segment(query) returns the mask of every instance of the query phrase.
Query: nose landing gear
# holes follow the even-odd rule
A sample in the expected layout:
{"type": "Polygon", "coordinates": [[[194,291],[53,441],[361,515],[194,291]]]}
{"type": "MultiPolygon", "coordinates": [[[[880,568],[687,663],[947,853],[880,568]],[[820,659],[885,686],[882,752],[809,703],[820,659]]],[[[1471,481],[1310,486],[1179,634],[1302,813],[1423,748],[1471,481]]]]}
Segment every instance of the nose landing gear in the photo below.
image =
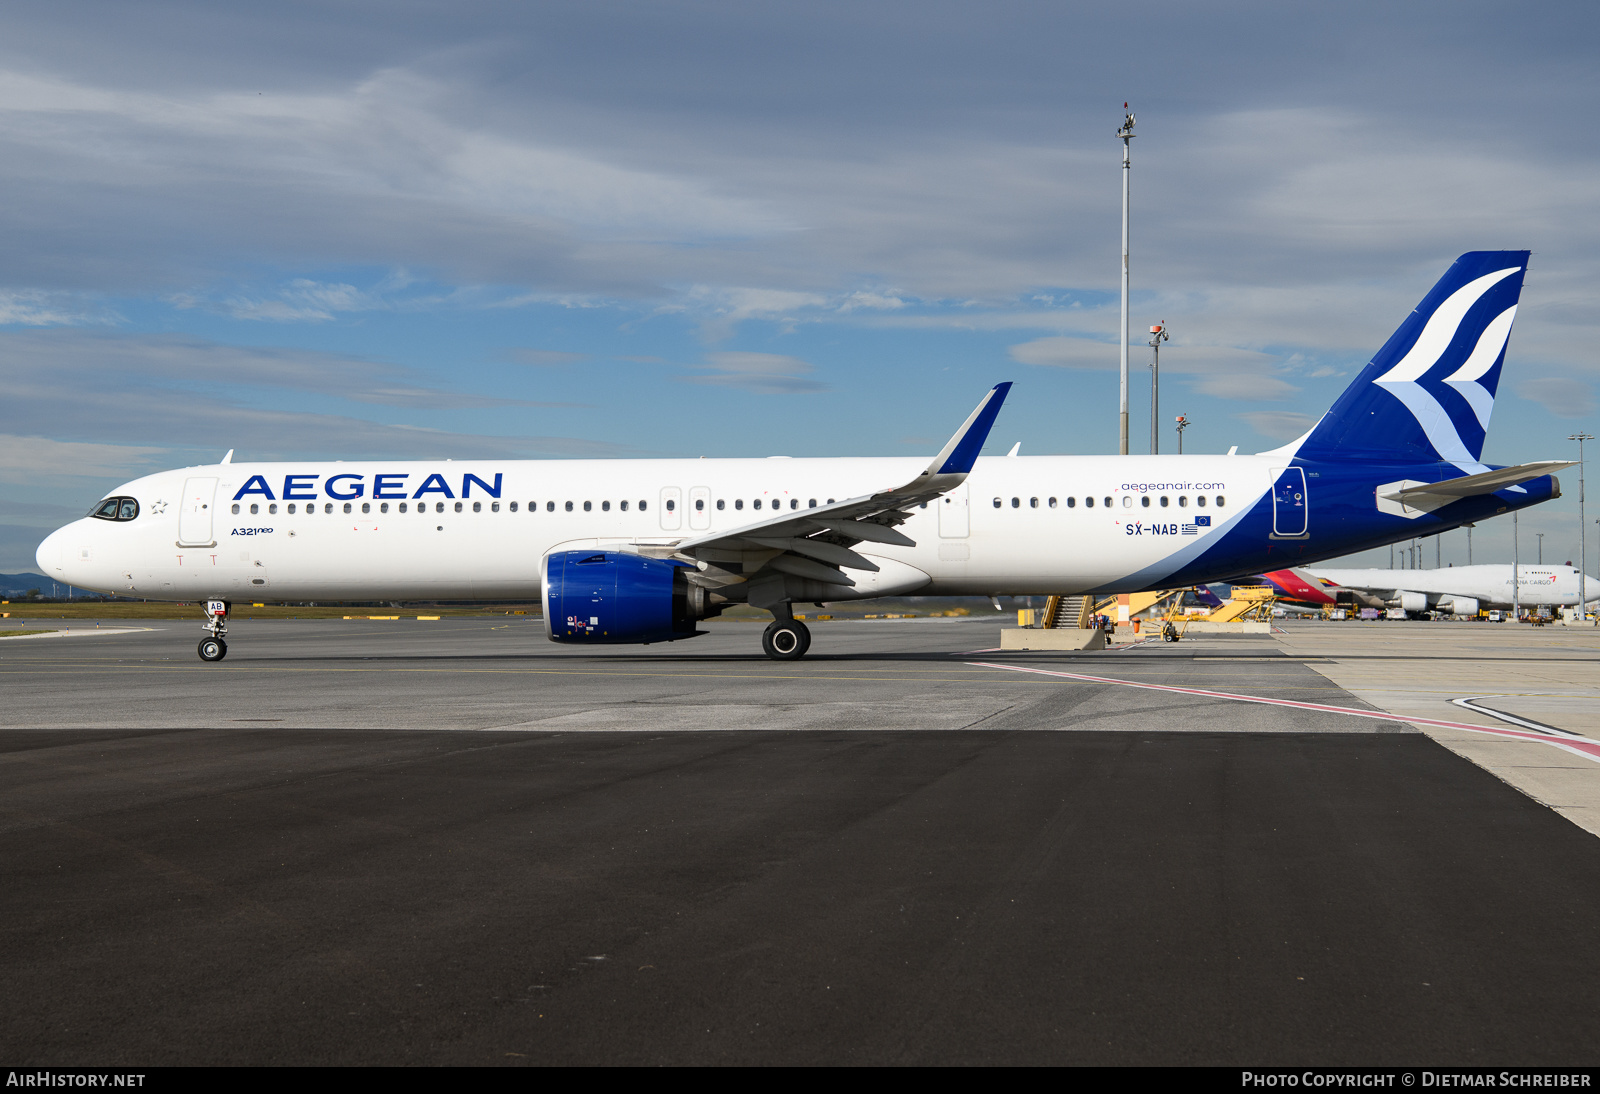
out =
{"type": "Polygon", "coordinates": [[[227,645],[224,639],[226,634],[226,620],[230,607],[226,601],[212,600],[206,602],[206,622],[202,627],[211,634],[208,638],[201,640],[198,647],[198,655],[203,661],[214,662],[222,660],[227,654],[227,645]]]}

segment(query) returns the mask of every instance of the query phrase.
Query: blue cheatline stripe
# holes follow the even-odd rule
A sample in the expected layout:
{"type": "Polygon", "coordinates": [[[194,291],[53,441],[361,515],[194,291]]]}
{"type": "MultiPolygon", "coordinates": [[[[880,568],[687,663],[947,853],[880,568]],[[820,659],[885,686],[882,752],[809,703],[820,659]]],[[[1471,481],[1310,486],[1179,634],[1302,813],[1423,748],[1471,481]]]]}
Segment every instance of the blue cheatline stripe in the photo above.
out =
{"type": "Polygon", "coordinates": [[[938,474],[966,474],[971,471],[1011,387],[1013,382],[1002,382],[994,387],[969,427],[945,462],[938,470],[938,474]]]}

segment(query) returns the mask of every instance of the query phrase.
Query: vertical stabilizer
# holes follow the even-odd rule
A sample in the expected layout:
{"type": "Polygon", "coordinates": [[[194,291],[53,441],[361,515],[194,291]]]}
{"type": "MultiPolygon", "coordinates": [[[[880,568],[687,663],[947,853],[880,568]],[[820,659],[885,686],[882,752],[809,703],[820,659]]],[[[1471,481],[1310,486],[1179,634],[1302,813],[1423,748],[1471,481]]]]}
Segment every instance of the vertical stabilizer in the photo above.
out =
{"type": "Polygon", "coordinates": [[[1479,463],[1529,255],[1528,251],[1482,251],[1461,255],[1312,431],[1296,453],[1304,459],[1364,459],[1397,462],[1449,462],[1472,474],[1486,469],[1479,463]]]}

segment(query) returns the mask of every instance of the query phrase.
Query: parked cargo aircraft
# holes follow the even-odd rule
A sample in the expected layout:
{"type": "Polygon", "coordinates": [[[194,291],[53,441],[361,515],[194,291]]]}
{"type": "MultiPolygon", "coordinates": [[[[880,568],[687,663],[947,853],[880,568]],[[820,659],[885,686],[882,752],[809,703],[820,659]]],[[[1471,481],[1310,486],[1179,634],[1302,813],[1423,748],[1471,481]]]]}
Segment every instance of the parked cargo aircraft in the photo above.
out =
{"type": "MultiPolygon", "coordinates": [[[[1406,570],[1380,569],[1332,569],[1316,567],[1272,573],[1265,576],[1288,595],[1310,603],[1330,604],[1341,601],[1367,607],[1400,608],[1411,614],[1436,611],[1460,615],[1475,615],[1482,609],[1513,607],[1513,564],[1484,564],[1472,566],[1406,570]]],[[[1518,565],[1516,602],[1525,607],[1576,607],[1579,595],[1579,570],[1569,565],[1518,565]]],[[[1600,583],[1591,575],[1584,580],[1584,597],[1591,604],[1600,598],[1600,583]]]]}
{"type": "Polygon", "coordinates": [[[895,458],[291,463],[223,463],[153,474],[127,483],[39,546],[40,571],[79,587],[155,599],[209,602],[202,659],[221,659],[230,602],[542,598],[547,637],[569,643],[651,643],[692,637],[699,622],[738,602],[772,611],[762,646],[775,659],[802,657],[811,641],[792,604],[897,595],[1118,593],[1210,582],[1330,558],[1459,526],[1559,496],[1558,460],[1497,469],[1479,462],[1529,252],[1472,252],[1459,258],[1316,426],[1288,446],[1255,455],[977,457],[1011,384],[994,387],[930,464],[895,458]]]}

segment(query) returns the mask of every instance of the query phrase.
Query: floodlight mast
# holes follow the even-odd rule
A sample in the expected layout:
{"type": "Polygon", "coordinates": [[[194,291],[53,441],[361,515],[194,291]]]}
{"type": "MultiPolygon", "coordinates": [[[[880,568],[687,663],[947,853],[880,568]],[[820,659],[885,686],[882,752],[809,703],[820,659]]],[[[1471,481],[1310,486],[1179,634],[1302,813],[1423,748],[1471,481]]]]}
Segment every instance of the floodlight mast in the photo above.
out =
{"type": "Polygon", "coordinates": [[[1129,203],[1130,141],[1134,136],[1133,129],[1137,119],[1124,102],[1125,120],[1117,135],[1124,145],[1122,164],[1122,233],[1120,376],[1119,431],[1119,453],[1126,456],[1129,452],[1129,203]]]}
{"type": "Polygon", "coordinates": [[[1580,460],[1579,495],[1580,539],[1580,564],[1578,582],[1578,609],[1580,622],[1586,615],[1586,575],[1587,569],[1585,507],[1585,467],[1583,449],[1585,441],[1594,439],[1593,435],[1581,431],[1572,435],[1567,439],[1577,441],[1579,446],[1580,460]]]}
{"type": "Polygon", "coordinates": [[[1151,412],[1151,454],[1159,454],[1159,355],[1161,343],[1169,339],[1164,323],[1155,325],[1150,328],[1151,338],[1149,344],[1153,348],[1152,371],[1151,412]]]}
{"type": "Polygon", "coordinates": [[[1183,454],[1183,431],[1191,424],[1185,415],[1181,414],[1176,417],[1176,427],[1178,446],[1178,454],[1183,454]]]}

